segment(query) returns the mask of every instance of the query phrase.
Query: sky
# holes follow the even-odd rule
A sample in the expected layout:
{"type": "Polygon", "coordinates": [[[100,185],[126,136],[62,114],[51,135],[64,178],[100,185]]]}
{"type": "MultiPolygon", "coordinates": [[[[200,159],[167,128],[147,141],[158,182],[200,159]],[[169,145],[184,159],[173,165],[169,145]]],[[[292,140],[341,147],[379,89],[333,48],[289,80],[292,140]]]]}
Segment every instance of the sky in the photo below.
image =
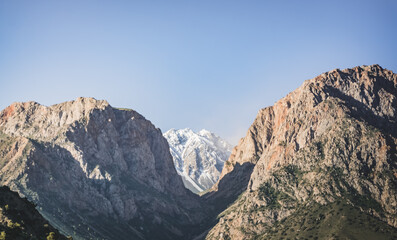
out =
{"type": "Polygon", "coordinates": [[[109,1],[105,0],[65,1],[0,0],[0,110],[15,102],[34,101],[47,105],[73,100],[81,96],[107,100],[112,106],[134,109],[143,115],[164,132],[171,128],[209,129],[235,145],[245,134],[260,109],[271,105],[298,87],[306,80],[336,68],[344,69],[360,65],[380,64],[384,68],[397,72],[397,1],[390,0],[358,1],[287,1],[222,0],[178,1],[109,1]]]}

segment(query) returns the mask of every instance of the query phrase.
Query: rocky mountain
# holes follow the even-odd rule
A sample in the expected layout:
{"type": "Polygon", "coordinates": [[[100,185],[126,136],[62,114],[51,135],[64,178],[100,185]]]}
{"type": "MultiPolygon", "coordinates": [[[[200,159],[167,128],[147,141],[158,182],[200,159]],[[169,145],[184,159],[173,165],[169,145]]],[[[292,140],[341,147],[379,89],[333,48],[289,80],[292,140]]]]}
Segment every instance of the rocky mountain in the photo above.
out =
{"type": "Polygon", "coordinates": [[[260,110],[254,122],[245,136],[234,149],[223,170],[219,181],[204,197],[208,203],[216,206],[220,211],[226,208],[218,217],[214,225],[206,234],[206,239],[279,239],[294,236],[311,239],[396,239],[397,229],[397,75],[392,72],[377,65],[371,65],[342,70],[336,69],[304,82],[302,86],[271,106],[260,110]]]}
{"type": "MultiPolygon", "coordinates": [[[[213,157],[206,166],[217,166],[216,154],[211,154],[210,146],[216,146],[211,134],[203,131],[191,140],[182,133],[173,132],[169,145],[161,132],[142,116],[133,110],[112,108],[106,101],[84,98],[47,107],[34,102],[15,103],[0,112],[0,185],[5,185],[37,205],[37,209],[54,227],[76,239],[285,239],[289,238],[322,239],[397,239],[397,74],[376,65],[326,72],[313,79],[305,81],[303,85],[270,107],[261,109],[246,135],[232,151],[215,185],[201,198],[185,188],[177,170],[192,178],[199,175],[196,185],[203,184],[200,177],[205,171],[197,163],[204,155],[201,150],[213,157]],[[180,159],[187,154],[191,160],[188,165],[179,161],[175,169],[169,147],[180,159]]],[[[9,213],[6,206],[10,199],[0,203],[1,213],[9,213]]],[[[22,223],[11,219],[10,215],[2,215],[3,222],[22,223]]],[[[23,213],[18,210],[12,214],[19,216],[23,213]]]]}
{"type": "Polygon", "coordinates": [[[91,98],[79,98],[74,101],[67,102],[47,107],[34,102],[14,103],[0,113],[0,184],[5,185],[36,204],[39,211],[53,226],[76,239],[159,239],[184,239],[195,232],[192,229],[205,215],[197,196],[186,189],[175,170],[167,141],[163,138],[162,133],[140,114],[132,110],[112,108],[108,102],[91,98]]]}
{"type": "Polygon", "coordinates": [[[9,188],[4,186],[0,188],[0,239],[5,239],[22,240],[29,239],[33,240],[46,239],[53,239],[64,240],[69,239],[62,235],[43,218],[35,208],[35,205],[24,199],[20,198],[16,192],[12,192],[9,188]]]}
{"type": "Polygon", "coordinates": [[[232,146],[218,136],[204,129],[196,133],[189,128],[176,130],[172,129],[163,134],[170,146],[170,151],[173,157],[175,167],[178,174],[182,176],[185,186],[193,192],[196,193],[209,189],[216,183],[219,178],[225,162],[231,154],[232,146]]]}

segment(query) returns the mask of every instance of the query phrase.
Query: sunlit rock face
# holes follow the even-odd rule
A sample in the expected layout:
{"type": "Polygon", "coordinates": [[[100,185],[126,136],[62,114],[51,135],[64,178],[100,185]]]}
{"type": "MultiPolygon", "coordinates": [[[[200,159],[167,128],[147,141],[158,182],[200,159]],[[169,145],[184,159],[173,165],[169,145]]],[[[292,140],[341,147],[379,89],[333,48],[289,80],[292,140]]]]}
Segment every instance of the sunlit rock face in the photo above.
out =
{"type": "Polygon", "coordinates": [[[112,108],[107,102],[90,98],[79,98],[74,101],[67,102],[47,107],[34,102],[15,103],[0,112],[0,130],[1,134],[0,149],[1,162],[0,169],[0,183],[9,187],[37,204],[39,210],[54,226],[77,239],[101,238],[114,239],[116,235],[119,239],[142,238],[155,238],[158,233],[165,239],[184,238],[184,226],[195,224],[203,214],[188,214],[189,209],[200,209],[197,197],[185,188],[181,179],[175,170],[167,142],[160,131],[141,115],[133,110],[112,108]]]}
{"type": "Polygon", "coordinates": [[[261,109],[246,135],[233,150],[230,158],[226,163],[218,182],[205,197],[209,202],[218,203],[230,198],[237,200],[222,213],[218,223],[207,235],[208,239],[226,238],[237,239],[245,239],[261,236],[267,238],[267,234],[276,231],[272,227],[282,219],[286,219],[298,210],[318,204],[325,206],[336,201],[344,201],[361,212],[372,216],[392,226],[397,228],[397,123],[397,75],[376,65],[341,70],[337,69],[323,74],[313,79],[305,81],[303,85],[270,107],[261,109]]]}

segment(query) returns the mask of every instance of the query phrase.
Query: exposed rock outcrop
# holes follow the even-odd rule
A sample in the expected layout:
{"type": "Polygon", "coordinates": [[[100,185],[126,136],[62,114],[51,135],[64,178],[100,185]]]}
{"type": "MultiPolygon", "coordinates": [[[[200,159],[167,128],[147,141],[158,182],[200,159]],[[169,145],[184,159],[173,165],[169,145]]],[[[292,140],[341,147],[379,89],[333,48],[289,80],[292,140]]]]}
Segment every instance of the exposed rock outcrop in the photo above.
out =
{"type": "Polygon", "coordinates": [[[2,133],[0,143],[1,164],[0,169],[0,184],[8,186],[35,203],[40,211],[54,226],[77,239],[112,239],[151,238],[173,239],[184,238],[192,233],[191,226],[199,222],[205,212],[194,210],[201,207],[196,196],[186,189],[175,170],[167,141],[163,137],[161,132],[142,116],[133,110],[119,109],[113,108],[105,101],[96,100],[92,98],[79,98],[73,101],[47,107],[34,102],[14,103],[0,113],[0,129],[2,133]]]}
{"type": "Polygon", "coordinates": [[[238,199],[219,216],[219,221],[206,237],[210,239],[244,239],[257,237],[272,231],[272,227],[304,206],[319,204],[323,206],[342,200],[361,211],[383,221],[393,227],[397,227],[397,157],[396,153],[397,135],[397,75],[376,65],[340,70],[336,69],[304,82],[302,86],[271,106],[260,110],[247,134],[234,149],[226,164],[219,181],[205,197],[210,202],[221,202],[228,198],[235,200],[241,194],[238,199]]]}

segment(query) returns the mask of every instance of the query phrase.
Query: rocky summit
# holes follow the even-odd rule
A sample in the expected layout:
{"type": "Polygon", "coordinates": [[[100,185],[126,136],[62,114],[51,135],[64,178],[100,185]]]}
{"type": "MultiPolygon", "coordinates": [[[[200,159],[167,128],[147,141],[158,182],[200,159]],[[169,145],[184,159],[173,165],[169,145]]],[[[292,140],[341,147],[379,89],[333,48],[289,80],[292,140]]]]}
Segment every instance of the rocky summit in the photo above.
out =
{"type": "Polygon", "coordinates": [[[209,131],[204,129],[196,133],[190,129],[186,128],[187,129],[172,129],[163,134],[170,146],[170,151],[173,157],[175,167],[178,173],[182,177],[185,186],[193,192],[198,193],[206,190],[210,188],[218,181],[225,162],[229,157],[232,149],[232,146],[220,137],[209,131]]]}
{"type": "Polygon", "coordinates": [[[34,102],[14,103],[0,113],[0,184],[5,185],[37,205],[37,209],[55,227],[76,239],[116,239],[155,239],[159,236],[163,239],[184,239],[195,232],[190,229],[202,219],[204,212],[195,210],[201,207],[197,196],[186,189],[175,170],[167,142],[160,131],[141,115],[133,110],[112,108],[107,102],[90,98],[79,98],[74,101],[67,102],[47,107],[34,102]]]}
{"type": "Polygon", "coordinates": [[[234,149],[222,172],[220,180],[204,197],[222,211],[212,228],[206,234],[206,239],[276,239],[297,237],[311,239],[397,239],[397,213],[397,75],[377,65],[371,65],[342,70],[336,69],[304,82],[302,86],[271,106],[260,110],[254,122],[245,136],[234,149]]]}

